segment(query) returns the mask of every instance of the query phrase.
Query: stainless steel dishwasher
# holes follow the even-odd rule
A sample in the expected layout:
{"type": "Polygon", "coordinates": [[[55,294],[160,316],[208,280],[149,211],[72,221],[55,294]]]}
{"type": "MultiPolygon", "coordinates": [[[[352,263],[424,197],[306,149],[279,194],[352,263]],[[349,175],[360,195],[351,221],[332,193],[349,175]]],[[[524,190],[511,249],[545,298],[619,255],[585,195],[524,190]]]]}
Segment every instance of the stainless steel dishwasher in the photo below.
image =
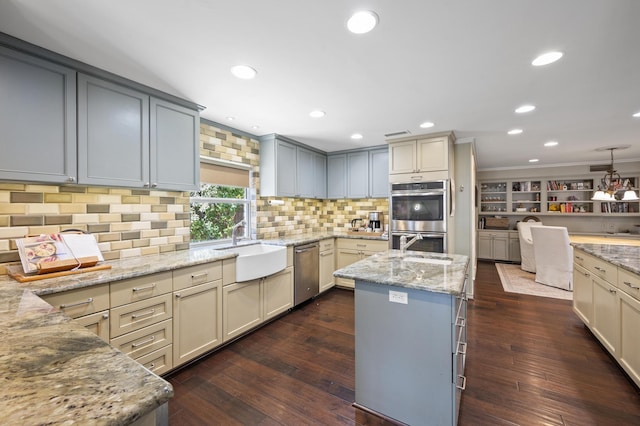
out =
{"type": "Polygon", "coordinates": [[[315,242],[310,244],[302,245],[294,247],[294,306],[295,306],[319,294],[319,243],[315,242]]]}

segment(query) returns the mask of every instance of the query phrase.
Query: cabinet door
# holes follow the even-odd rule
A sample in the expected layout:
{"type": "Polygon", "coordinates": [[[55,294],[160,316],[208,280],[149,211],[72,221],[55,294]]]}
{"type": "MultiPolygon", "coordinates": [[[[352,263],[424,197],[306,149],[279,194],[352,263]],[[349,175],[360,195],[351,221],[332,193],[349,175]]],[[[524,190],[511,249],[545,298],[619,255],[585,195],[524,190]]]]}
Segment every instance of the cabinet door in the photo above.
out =
{"type": "Polygon", "coordinates": [[[574,263],[573,282],[573,310],[586,325],[590,326],[593,315],[593,286],[590,272],[584,268],[574,263]]]}
{"type": "Polygon", "coordinates": [[[287,196],[292,197],[296,196],[297,188],[297,159],[296,146],[280,140],[276,140],[276,153],[276,195],[281,196],[287,196]]]}
{"type": "Polygon", "coordinates": [[[417,140],[417,169],[421,172],[429,171],[448,170],[448,145],[447,138],[436,138],[432,139],[417,140]]]}
{"type": "Polygon", "coordinates": [[[520,262],[521,260],[520,247],[520,243],[518,235],[514,236],[510,235],[509,238],[509,260],[513,262],[520,262]]]}
{"type": "Polygon", "coordinates": [[[144,94],[100,79],[79,74],[78,79],[78,183],[85,184],[137,187],[149,187],[149,97],[144,94]]]}
{"type": "Polygon", "coordinates": [[[314,169],[315,173],[314,184],[315,189],[314,192],[314,197],[320,199],[326,198],[327,194],[327,158],[324,154],[314,153],[314,169]]]}
{"type": "Polygon", "coordinates": [[[322,292],[334,286],[334,281],[333,272],[336,270],[335,265],[335,253],[333,249],[330,250],[319,252],[319,291],[322,292]]]}
{"type": "Polygon", "coordinates": [[[504,235],[493,235],[492,241],[493,259],[498,260],[509,260],[509,240],[508,236],[504,235]]]}
{"type": "Polygon", "coordinates": [[[315,196],[314,155],[313,151],[297,147],[297,187],[296,196],[311,198],[315,196]]]}
{"type": "Polygon", "coordinates": [[[267,277],[264,280],[263,286],[264,298],[264,319],[267,320],[293,307],[294,295],[294,291],[293,282],[294,278],[293,273],[293,267],[289,267],[280,272],[267,277]]]}
{"type": "Polygon", "coordinates": [[[370,165],[369,169],[370,173],[370,196],[376,198],[385,198],[389,196],[389,181],[388,177],[389,173],[389,153],[388,149],[381,149],[379,150],[374,150],[370,151],[370,165]]]}
{"type": "Polygon", "coordinates": [[[327,198],[334,199],[346,198],[347,194],[347,161],[346,154],[340,154],[338,155],[331,155],[327,157],[327,198]]]}
{"type": "Polygon", "coordinates": [[[76,166],[76,75],[75,71],[7,49],[0,47],[0,128],[2,132],[2,153],[0,157],[0,179],[62,183],[75,181],[77,175],[76,166]]]}
{"type": "Polygon", "coordinates": [[[412,173],[416,172],[416,141],[404,142],[390,143],[389,148],[389,174],[395,174],[412,173]]]}
{"type": "Polygon", "coordinates": [[[222,343],[222,279],[187,288],[174,293],[173,316],[174,337],[173,342],[173,359],[176,366],[188,361],[214,348],[222,343]]]}
{"type": "Polygon", "coordinates": [[[368,165],[369,161],[368,156],[368,152],[347,153],[347,198],[367,198],[369,195],[369,178],[368,165]]]}
{"type": "Polygon", "coordinates": [[[98,312],[88,315],[77,318],[74,320],[76,321],[95,334],[108,344],[110,340],[109,335],[109,310],[98,312]]]}
{"type": "MultiPolygon", "coordinates": [[[[361,251],[349,249],[338,248],[337,253],[337,268],[335,269],[340,269],[356,262],[362,259],[361,251]]],[[[338,285],[350,288],[355,288],[354,281],[350,279],[344,278],[335,278],[335,283],[338,285]]]]}
{"type": "Polygon", "coordinates": [[[261,279],[240,283],[235,283],[223,287],[223,340],[227,341],[243,333],[260,324],[263,320],[261,290],[262,292],[261,279]]]}
{"type": "Polygon", "coordinates": [[[594,303],[592,327],[591,328],[593,332],[612,355],[617,356],[620,326],[618,320],[619,316],[617,303],[617,288],[600,278],[592,275],[593,293],[593,297],[594,303]]]}
{"type": "Polygon", "coordinates": [[[620,328],[620,341],[618,354],[618,358],[620,363],[637,385],[640,385],[640,330],[637,325],[640,324],[640,301],[620,291],[619,296],[620,328]]]}
{"type": "Polygon", "coordinates": [[[151,110],[150,115],[150,180],[152,188],[157,188],[181,191],[189,191],[198,189],[199,185],[199,115],[197,111],[182,107],[166,101],[151,98],[150,103],[151,110]]]}
{"type": "Polygon", "coordinates": [[[491,236],[483,233],[478,235],[478,258],[483,259],[493,259],[492,246],[492,240],[491,236]]]}

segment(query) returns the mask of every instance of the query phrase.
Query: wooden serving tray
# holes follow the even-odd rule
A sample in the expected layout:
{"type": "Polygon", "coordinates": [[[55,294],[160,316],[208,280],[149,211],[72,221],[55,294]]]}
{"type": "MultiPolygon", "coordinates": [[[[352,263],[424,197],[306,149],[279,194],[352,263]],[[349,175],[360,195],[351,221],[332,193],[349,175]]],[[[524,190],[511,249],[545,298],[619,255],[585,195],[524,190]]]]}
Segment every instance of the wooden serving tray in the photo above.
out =
{"type": "Polygon", "coordinates": [[[81,258],[57,261],[38,264],[38,272],[35,274],[24,274],[23,270],[19,267],[14,268],[7,268],[8,275],[20,282],[27,282],[76,274],[100,270],[110,269],[111,265],[104,264],[98,265],[98,257],[93,256],[81,258]]]}

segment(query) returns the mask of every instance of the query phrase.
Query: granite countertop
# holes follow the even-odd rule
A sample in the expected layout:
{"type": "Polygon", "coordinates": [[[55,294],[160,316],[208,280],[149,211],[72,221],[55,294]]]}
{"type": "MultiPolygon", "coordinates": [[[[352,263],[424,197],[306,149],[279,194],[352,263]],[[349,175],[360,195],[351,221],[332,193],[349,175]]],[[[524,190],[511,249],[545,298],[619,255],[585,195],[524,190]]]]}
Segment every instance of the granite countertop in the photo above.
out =
{"type": "Polygon", "coordinates": [[[310,233],[291,236],[282,239],[262,240],[265,244],[292,246],[307,244],[331,238],[338,238],[361,239],[376,240],[389,241],[387,236],[374,235],[366,232],[350,233],[346,232],[326,232],[310,233]]]}
{"type": "Polygon", "coordinates": [[[125,425],[152,411],[173,397],[173,389],[170,384],[128,357],[105,343],[94,334],[53,308],[30,291],[17,288],[1,288],[0,293],[2,303],[0,307],[0,367],[3,373],[0,389],[0,416],[3,424],[20,425],[67,425],[72,424],[125,425]]]}
{"type": "Polygon", "coordinates": [[[344,278],[370,282],[380,284],[454,295],[458,296],[462,293],[469,260],[467,256],[462,255],[420,252],[416,251],[408,251],[404,254],[399,250],[390,250],[378,253],[334,272],[334,276],[344,278]]]}
{"type": "Polygon", "coordinates": [[[636,274],[640,274],[640,246],[636,245],[607,244],[589,243],[571,243],[576,248],[585,251],[585,252],[636,274]]]}

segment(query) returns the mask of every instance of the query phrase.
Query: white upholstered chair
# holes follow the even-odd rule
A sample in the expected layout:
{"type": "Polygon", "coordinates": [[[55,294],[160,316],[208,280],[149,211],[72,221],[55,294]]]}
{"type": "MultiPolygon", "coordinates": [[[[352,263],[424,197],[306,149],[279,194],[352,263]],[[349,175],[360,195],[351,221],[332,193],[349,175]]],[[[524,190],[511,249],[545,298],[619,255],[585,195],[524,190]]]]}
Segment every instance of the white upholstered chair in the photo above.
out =
{"type": "Polygon", "coordinates": [[[525,271],[535,273],[536,271],[533,242],[531,231],[531,227],[538,226],[543,226],[542,222],[531,221],[529,222],[518,222],[517,226],[519,237],[521,264],[521,269],[525,271]]]}
{"type": "Polygon", "coordinates": [[[573,248],[570,244],[567,228],[555,226],[537,226],[531,228],[533,243],[536,268],[536,276],[535,281],[539,283],[567,290],[573,290],[573,248]]]}

